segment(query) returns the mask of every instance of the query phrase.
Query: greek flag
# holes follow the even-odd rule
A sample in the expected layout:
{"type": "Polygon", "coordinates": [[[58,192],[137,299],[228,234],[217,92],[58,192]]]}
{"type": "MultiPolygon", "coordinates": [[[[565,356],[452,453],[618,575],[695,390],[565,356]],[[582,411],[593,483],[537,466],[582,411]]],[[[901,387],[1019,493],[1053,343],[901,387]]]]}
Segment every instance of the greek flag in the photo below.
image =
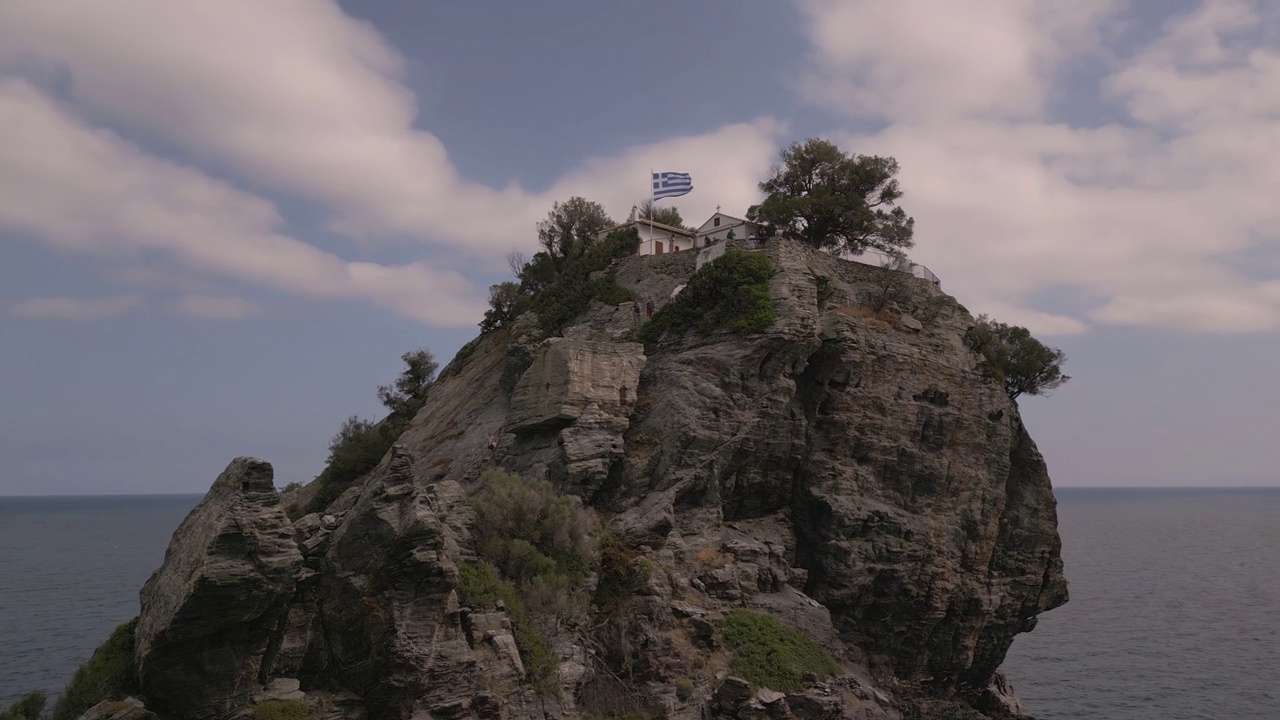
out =
{"type": "Polygon", "coordinates": [[[652,173],[653,200],[671,197],[676,197],[689,193],[693,188],[690,174],[677,172],[664,172],[660,173],[652,173]]]}

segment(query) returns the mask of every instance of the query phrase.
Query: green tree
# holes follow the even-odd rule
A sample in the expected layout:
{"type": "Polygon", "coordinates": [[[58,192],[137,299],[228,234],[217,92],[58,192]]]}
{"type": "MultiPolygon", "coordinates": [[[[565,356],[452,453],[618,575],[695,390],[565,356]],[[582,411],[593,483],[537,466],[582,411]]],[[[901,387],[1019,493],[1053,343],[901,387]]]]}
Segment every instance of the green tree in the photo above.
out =
{"type": "Polygon", "coordinates": [[[614,224],[601,205],[578,196],[574,196],[562,203],[556,201],[545,219],[537,224],[539,244],[552,259],[565,259],[578,256],[596,241],[597,235],[614,224]]]}
{"type": "Polygon", "coordinates": [[[914,222],[896,202],[903,195],[895,178],[899,168],[897,161],[890,157],[847,155],[831,142],[812,137],[803,143],[794,143],[780,153],[782,162],[758,188],[768,196],[762,203],[748,209],[748,219],[763,225],[768,233],[804,242],[816,248],[857,253],[870,249],[893,253],[912,247],[914,222]]]}
{"type": "Polygon", "coordinates": [[[377,390],[378,398],[391,412],[394,416],[410,418],[424,405],[426,392],[434,380],[438,365],[430,351],[422,349],[402,354],[402,359],[407,367],[395,381],[392,386],[379,386],[377,390]]]}
{"type": "Polygon", "coordinates": [[[509,281],[489,286],[489,302],[490,306],[479,325],[481,333],[488,333],[505,325],[516,318],[528,305],[528,297],[523,290],[520,282],[509,281]]]}
{"type": "Polygon", "coordinates": [[[1011,400],[1023,395],[1046,395],[1072,378],[1061,372],[1066,356],[1060,349],[1048,347],[1033,337],[1028,329],[993,321],[985,314],[979,316],[966,333],[965,342],[968,347],[983,356],[988,370],[1002,382],[1011,400]]]}
{"type": "Polygon", "coordinates": [[[638,218],[645,220],[651,220],[655,222],[678,228],[684,228],[683,219],[679,210],[676,206],[657,207],[652,199],[646,199],[639,207],[638,218]]]}

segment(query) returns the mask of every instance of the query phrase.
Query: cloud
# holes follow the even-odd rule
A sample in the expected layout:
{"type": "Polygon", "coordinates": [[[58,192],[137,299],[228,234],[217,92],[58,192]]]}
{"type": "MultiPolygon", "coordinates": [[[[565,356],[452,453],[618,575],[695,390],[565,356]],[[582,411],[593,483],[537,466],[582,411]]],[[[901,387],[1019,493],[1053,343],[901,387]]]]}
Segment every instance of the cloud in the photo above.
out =
{"type": "Polygon", "coordinates": [[[123,295],[118,296],[95,298],[67,297],[50,297],[25,299],[12,304],[9,309],[9,313],[15,316],[34,319],[38,318],[77,321],[87,321],[104,319],[118,316],[141,305],[144,300],[140,295],[123,295]]]}
{"type": "Polygon", "coordinates": [[[1102,47],[1102,21],[1116,21],[1115,3],[981,2],[935,13],[912,14],[913,3],[838,2],[803,2],[815,54],[808,87],[852,118],[876,115],[886,125],[873,133],[849,129],[836,133],[842,145],[864,153],[893,155],[901,161],[905,208],[917,219],[915,258],[937,272],[947,289],[979,312],[1023,320],[1045,334],[1081,331],[1085,321],[1213,332],[1250,332],[1280,328],[1280,302],[1267,274],[1241,260],[1280,247],[1280,205],[1274,202],[1280,183],[1280,57],[1249,29],[1271,27],[1245,2],[1213,2],[1168,21],[1156,38],[1143,48],[1102,47]],[[1055,118],[1049,98],[1066,94],[1076,103],[1114,104],[1125,122],[1094,127],[1073,126],[1055,118]],[[1063,71],[1086,56],[1111,58],[1097,90],[1064,83],[1063,71]],[[1071,312],[1042,307],[1044,294],[1070,298],[1071,312]]]}
{"type": "Polygon", "coordinates": [[[175,309],[182,314],[205,319],[221,319],[228,320],[241,319],[257,313],[259,309],[254,303],[242,298],[230,296],[189,295],[181,298],[174,303],[175,309]]]}
{"type": "MultiPolygon", "coordinates": [[[[133,0],[110,4],[86,3],[70,14],[48,3],[11,3],[0,6],[0,62],[37,59],[67,71],[74,100],[114,123],[176,145],[203,165],[258,186],[318,203],[329,214],[333,230],[355,238],[407,237],[450,250],[450,257],[482,257],[494,262],[513,244],[531,239],[533,224],[566,192],[589,193],[619,214],[643,196],[649,166],[669,157],[705,177],[730,176],[730,169],[769,160],[775,151],[769,139],[777,126],[767,122],[733,125],[702,137],[682,138],[624,154],[619,160],[594,160],[546,192],[530,192],[513,183],[503,188],[490,188],[462,178],[437,136],[416,127],[417,100],[400,79],[405,60],[367,23],[348,17],[333,0],[221,0],[215,3],[175,3],[168,0],[133,0]]],[[[725,191],[727,201],[739,202],[738,182],[725,191]]]]}
{"type": "Polygon", "coordinates": [[[63,251],[136,259],[158,254],[181,267],[318,299],[367,299],[410,318],[441,325],[469,325],[484,307],[470,283],[460,275],[419,262],[393,266],[347,261],[281,232],[281,218],[271,203],[194,169],[150,156],[110,132],[89,127],[23,81],[0,80],[0,225],[37,237],[63,251]]]}

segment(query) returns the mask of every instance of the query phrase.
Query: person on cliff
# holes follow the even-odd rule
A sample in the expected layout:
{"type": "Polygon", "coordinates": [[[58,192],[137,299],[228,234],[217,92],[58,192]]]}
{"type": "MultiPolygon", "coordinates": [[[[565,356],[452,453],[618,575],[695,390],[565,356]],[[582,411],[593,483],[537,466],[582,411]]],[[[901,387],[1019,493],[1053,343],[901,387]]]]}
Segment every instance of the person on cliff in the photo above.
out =
{"type": "Polygon", "coordinates": [[[645,305],[646,318],[651,320],[655,307],[654,303],[652,299],[647,299],[645,305]]]}
{"type": "Polygon", "coordinates": [[[641,325],[641,310],[638,301],[633,300],[632,305],[634,324],[637,326],[641,325]]]}

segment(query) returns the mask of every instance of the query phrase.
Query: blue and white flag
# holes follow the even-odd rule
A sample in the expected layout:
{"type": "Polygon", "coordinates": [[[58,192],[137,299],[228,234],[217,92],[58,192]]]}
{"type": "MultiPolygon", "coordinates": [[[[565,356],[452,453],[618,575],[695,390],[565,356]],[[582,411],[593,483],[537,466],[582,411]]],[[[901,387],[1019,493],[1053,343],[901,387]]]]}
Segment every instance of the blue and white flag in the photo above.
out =
{"type": "Polygon", "coordinates": [[[660,173],[652,173],[653,200],[669,197],[676,197],[689,193],[693,188],[690,174],[677,172],[664,172],[660,173]]]}

